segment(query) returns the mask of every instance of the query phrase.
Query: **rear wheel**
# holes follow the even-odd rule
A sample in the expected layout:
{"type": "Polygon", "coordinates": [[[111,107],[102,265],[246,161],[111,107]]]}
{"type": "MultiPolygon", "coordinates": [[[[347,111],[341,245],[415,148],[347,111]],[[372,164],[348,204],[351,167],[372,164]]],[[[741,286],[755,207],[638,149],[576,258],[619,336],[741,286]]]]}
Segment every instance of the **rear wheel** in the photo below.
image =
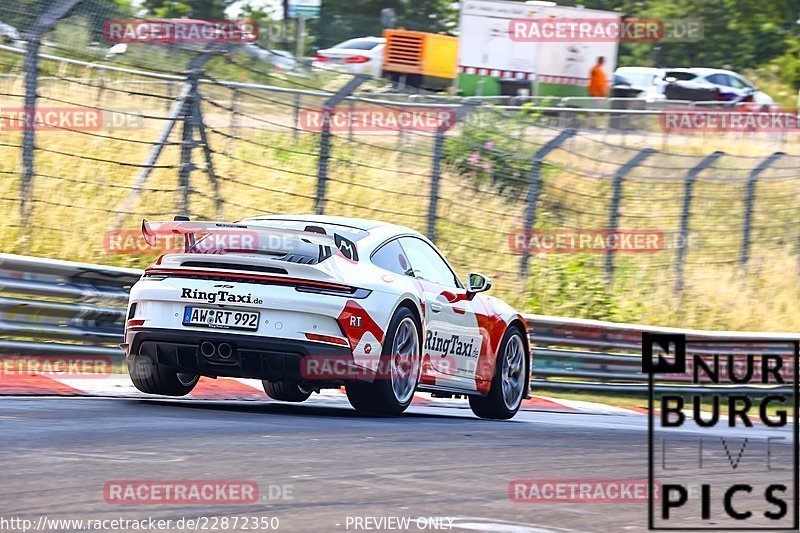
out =
{"type": "Polygon", "coordinates": [[[516,326],[512,326],[505,334],[499,350],[490,390],[487,396],[469,396],[470,406],[474,414],[482,418],[495,419],[510,419],[516,414],[525,395],[525,389],[528,385],[528,359],[522,332],[516,326]]]}
{"type": "Polygon", "coordinates": [[[183,396],[191,392],[199,380],[200,376],[196,374],[178,372],[155,362],[149,357],[138,354],[134,354],[127,362],[130,377],[135,387],[144,393],[172,396],[183,396]]]}
{"type": "Polygon", "coordinates": [[[377,376],[372,383],[354,382],[346,384],[346,392],[351,405],[360,412],[384,415],[398,415],[405,411],[411,402],[419,380],[421,352],[419,326],[413,314],[409,309],[402,306],[394,316],[387,331],[377,376]]]}
{"type": "Polygon", "coordinates": [[[267,395],[274,400],[289,402],[303,402],[310,397],[312,391],[307,391],[295,383],[280,381],[273,382],[265,380],[262,380],[263,387],[267,395]]]}

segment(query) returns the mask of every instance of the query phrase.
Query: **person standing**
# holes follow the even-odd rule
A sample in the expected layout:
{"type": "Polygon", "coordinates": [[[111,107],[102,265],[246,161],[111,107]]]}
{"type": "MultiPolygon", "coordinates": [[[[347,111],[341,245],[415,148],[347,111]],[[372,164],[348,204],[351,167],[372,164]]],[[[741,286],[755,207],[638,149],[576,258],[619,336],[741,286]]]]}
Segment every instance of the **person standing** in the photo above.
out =
{"type": "Polygon", "coordinates": [[[591,69],[590,76],[590,81],[588,91],[590,96],[595,97],[606,97],[608,89],[606,76],[604,72],[603,67],[605,60],[603,56],[599,56],[596,65],[591,69]]]}

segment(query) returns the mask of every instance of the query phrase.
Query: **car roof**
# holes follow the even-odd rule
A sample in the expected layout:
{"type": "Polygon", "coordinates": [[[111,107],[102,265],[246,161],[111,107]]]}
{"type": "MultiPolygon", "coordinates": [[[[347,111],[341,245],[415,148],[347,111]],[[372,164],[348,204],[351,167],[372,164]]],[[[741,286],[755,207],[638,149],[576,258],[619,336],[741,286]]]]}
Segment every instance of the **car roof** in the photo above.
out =
{"type": "Polygon", "coordinates": [[[730,74],[738,76],[738,74],[729,70],[722,69],[708,68],[703,67],[701,68],[694,68],[686,69],[701,75],[715,74],[716,73],[730,74]]]}
{"type": "Polygon", "coordinates": [[[343,40],[335,46],[349,41],[360,40],[364,40],[371,41],[379,43],[385,43],[387,38],[371,36],[366,37],[355,37],[343,40]]]}
{"type": "Polygon", "coordinates": [[[283,220],[336,225],[367,231],[380,227],[393,225],[388,223],[374,220],[347,217],[323,215],[288,214],[276,215],[250,217],[242,220],[242,222],[249,221],[283,220]]]}
{"type": "Polygon", "coordinates": [[[627,72],[640,72],[653,73],[657,73],[663,69],[652,67],[619,67],[615,70],[622,73],[627,72]]]}

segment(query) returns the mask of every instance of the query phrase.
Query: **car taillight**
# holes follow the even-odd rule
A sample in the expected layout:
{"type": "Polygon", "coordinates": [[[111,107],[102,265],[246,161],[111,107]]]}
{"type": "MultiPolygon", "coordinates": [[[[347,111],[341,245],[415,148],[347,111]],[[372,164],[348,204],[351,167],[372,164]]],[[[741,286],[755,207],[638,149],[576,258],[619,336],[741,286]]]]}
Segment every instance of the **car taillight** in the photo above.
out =
{"type": "Polygon", "coordinates": [[[357,55],[358,56],[354,56],[343,59],[345,63],[364,63],[369,61],[369,58],[365,56],[357,55]]]}
{"type": "Polygon", "coordinates": [[[320,55],[316,55],[315,58],[316,61],[324,62],[329,60],[330,58],[320,55]]]}
{"type": "Polygon", "coordinates": [[[330,343],[342,345],[346,346],[350,343],[345,339],[332,336],[315,334],[311,333],[305,333],[306,338],[313,341],[317,341],[330,343]]]}

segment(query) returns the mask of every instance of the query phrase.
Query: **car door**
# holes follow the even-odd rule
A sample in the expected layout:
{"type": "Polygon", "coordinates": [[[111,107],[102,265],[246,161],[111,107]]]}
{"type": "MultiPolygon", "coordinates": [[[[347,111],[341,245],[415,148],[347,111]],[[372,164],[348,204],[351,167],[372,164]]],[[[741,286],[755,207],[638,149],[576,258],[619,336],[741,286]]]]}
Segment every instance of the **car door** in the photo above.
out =
{"type": "Polygon", "coordinates": [[[436,249],[423,239],[409,236],[400,238],[400,243],[410,263],[413,273],[424,295],[426,329],[423,344],[423,365],[427,360],[437,377],[435,384],[471,390],[475,390],[475,376],[483,341],[471,303],[463,286],[453,271],[436,249]]]}

